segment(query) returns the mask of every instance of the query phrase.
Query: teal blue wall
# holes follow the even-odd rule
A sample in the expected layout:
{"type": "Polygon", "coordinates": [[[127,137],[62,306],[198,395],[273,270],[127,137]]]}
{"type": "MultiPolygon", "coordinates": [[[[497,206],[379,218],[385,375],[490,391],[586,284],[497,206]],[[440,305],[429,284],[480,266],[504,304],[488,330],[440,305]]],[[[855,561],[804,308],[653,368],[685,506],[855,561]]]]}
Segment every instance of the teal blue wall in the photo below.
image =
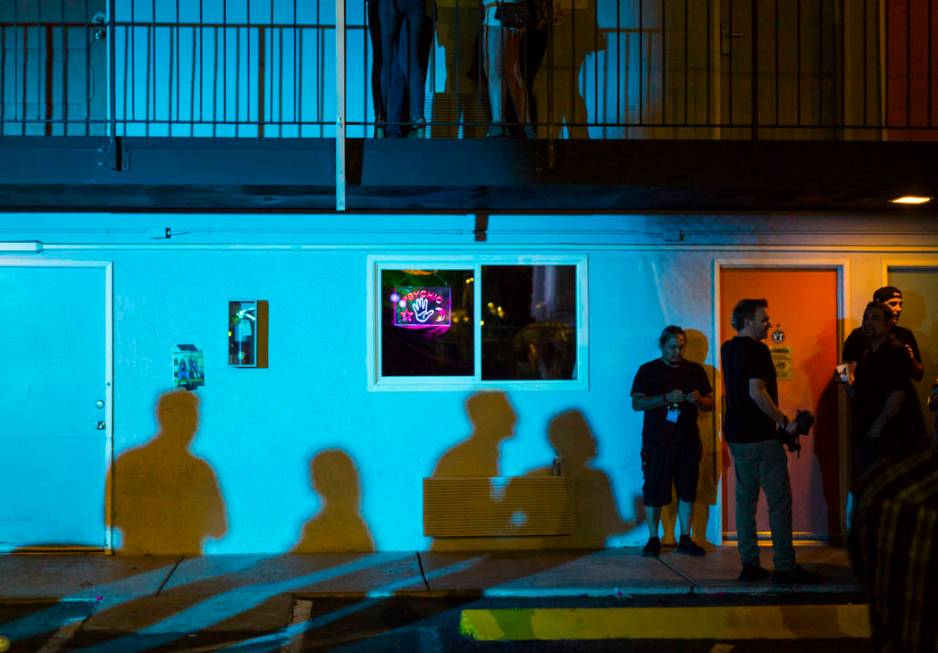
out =
{"type": "MultiPolygon", "coordinates": [[[[378,550],[424,549],[433,543],[422,535],[422,478],[431,475],[440,456],[470,434],[465,391],[397,392],[369,391],[366,370],[367,257],[371,254],[415,255],[576,253],[587,255],[589,275],[589,390],[510,390],[507,395],[518,417],[514,436],[503,442],[499,464],[502,475],[521,475],[550,464],[554,454],[546,438],[549,421],[564,411],[581,410],[598,445],[593,467],[610,479],[621,520],[633,523],[641,482],[639,454],[641,416],[631,410],[627,394],[637,366],[657,356],[656,337],[665,324],[676,323],[695,331],[689,357],[714,365],[713,264],[716,259],[847,262],[846,303],[856,309],[880,282],[883,260],[910,259],[938,262],[938,235],[929,221],[893,219],[896,241],[879,247],[881,218],[840,216],[792,217],[781,223],[777,216],[492,216],[487,242],[473,242],[473,216],[394,216],[74,215],[4,214],[0,216],[0,241],[42,240],[45,250],[38,254],[0,254],[0,264],[16,260],[90,260],[113,262],[115,458],[152,440],[158,429],[153,407],[171,384],[170,354],[175,343],[196,343],[205,353],[206,386],[195,391],[201,401],[201,422],[191,450],[214,470],[227,514],[227,534],[205,542],[206,553],[287,552],[298,542],[303,525],[322,508],[310,485],[309,461],[320,451],[339,448],[352,460],[360,480],[362,517],[378,550]],[[254,298],[270,301],[269,369],[237,369],[227,366],[227,301],[254,298]],[[395,418],[400,406],[412,403],[432,406],[438,426],[433,432],[410,428],[395,418]],[[168,226],[174,236],[160,239],[168,226]]],[[[697,507],[708,512],[707,538],[719,541],[719,500],[697,507]]],[[[632,525],[606,543],[639,545],[645,538],[644,527],[632,525]]],[[[704,461],[704,482],[713,484],[714,460],[704,461]]],[[[703,418],[704,437],[713,440],[713,420],[703,418]]],[[[844,318],[845,329],[856,324],[852,312],[844,318]]]]}

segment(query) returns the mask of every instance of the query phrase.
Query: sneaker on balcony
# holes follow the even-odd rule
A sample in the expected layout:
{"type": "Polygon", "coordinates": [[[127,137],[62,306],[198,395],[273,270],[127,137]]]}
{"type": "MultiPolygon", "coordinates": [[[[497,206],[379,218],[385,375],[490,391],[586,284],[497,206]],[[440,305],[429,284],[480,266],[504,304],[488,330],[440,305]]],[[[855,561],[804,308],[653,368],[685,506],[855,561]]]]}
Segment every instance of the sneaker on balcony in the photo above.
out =
{"type": "Polygon", "coordinates": [[[822,577],[818,574],[809,571],[798,565],[796,565],[790,569],[782,570],[775,570],[772,575],[772,581],[777,583],[790,584],[817,584],[822,582],[822,577]]]}
{"type": "Polygon", "coordinates": [[[426,139],[427,130],[426,121],[422,118],[414,118],[411,122],[410,128],[407,135],[407,138],[416,139],[426,139]]]}
{"type": "Polygon", "coordinates": [[[642,553],[643,557],[656,557],[659,555],[661,547],[661,542],[659,537],[651,537],[643,548],[642,553]]]}
{"type": "Polygon", "coordinates": [[[769,572],[757,563],[743,563],[742,569],[738,577],[738,580],[744,582],[755,582],[769,578],[769,572]]]}
{"type": "Polygon", "coordinates": [[[675,550],[676,553],[678,553],[694,557],[701,557],[705,555],[706,551],[695,543],[688,535],[681,535],[679,542],[675,550]]]}

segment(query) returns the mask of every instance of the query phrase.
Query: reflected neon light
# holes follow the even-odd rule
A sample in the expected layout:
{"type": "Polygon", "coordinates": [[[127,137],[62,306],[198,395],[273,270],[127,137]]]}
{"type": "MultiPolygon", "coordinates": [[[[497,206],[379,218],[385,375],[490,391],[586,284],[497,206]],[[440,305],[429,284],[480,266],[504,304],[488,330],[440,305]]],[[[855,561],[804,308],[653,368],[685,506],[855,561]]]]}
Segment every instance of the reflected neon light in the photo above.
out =
{"type": "Polygon", "coordinates": [[[395,289],[389,298],[394,307],[393,320],[392,324],[398,327],[416,329],[443,327],[449,327],[451,323],[451,300],[450,287],[403,287],[395,289]]]}

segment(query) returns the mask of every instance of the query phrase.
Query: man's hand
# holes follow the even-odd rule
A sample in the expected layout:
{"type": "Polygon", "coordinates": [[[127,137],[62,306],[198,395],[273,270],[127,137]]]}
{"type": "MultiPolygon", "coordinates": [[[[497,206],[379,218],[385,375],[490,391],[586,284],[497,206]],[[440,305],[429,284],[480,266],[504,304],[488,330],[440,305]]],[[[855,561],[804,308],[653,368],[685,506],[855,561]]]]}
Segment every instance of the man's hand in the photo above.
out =
{"type": "Polygon", "coordinates": [[[797,433],[798,428],[798,424],[796,420],[789,420],[784,429],[788,434],[793,435],[797,433]]]}
{"type": "Polygon", "coordinates": [[[684,400],[684,394],[680,389],[675,389],[665,394],[666,401],[670,404],[674,404],[679,403],[684,400]]]}
{"type": "Polygon", "coordinates": [[[699,391],[695,390],[686,394],[684,400],[696,406],[700,397],[699,391]]]}

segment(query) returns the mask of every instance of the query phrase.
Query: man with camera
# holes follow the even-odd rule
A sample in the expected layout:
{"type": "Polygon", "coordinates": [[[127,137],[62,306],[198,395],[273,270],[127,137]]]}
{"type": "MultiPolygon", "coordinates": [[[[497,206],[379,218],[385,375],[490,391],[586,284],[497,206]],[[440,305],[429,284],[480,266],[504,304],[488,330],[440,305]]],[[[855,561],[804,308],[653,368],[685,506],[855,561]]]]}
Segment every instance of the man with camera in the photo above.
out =
{"type": "Polygon", "coordinates": [[[709,411],[713,409],[712,388],[705,372],[699,364],[684,360],[686,334],[679,326],[666,326],[659,338],[660,357],[642,365],[636,373],[631,390],[633,410],[644,412],[642,438],[643,499],[649,538],[643,550],[644,556],[658,556],[661,546],[658,531],[662,507],[672,502],[672,485],[676,488],[678,499],[678,518],[681,535],[675,552],[697,557],[705,555],[705,551],[690,538],[692,508],[695,501],[702,447],[697,424],[698,410],[709,411]]]}
{"type": "Polygon", "coordinates": [[[769,349],[762,341],[767,337],[770,324],[766,299],[741,299],[732,311],[732,324],[738,335],[722,344],[721,351],[726,399],[723,433],[733,457],[736,475],[736,521],[739,552],[742,564],[739,580],[750,582],[765,579],[770,574],[760,564],[755,520],[759,489],[764,490],[767,499],[774,554],[774,572],[771,580],[781,583],[818,583],[822,578],[796,564],[792,533],[792,500],[787,458],[782,440],[797,443],[796,435],[801,431],[798,420],[791,420],[779,409],[776,371],[769,349]]]}

